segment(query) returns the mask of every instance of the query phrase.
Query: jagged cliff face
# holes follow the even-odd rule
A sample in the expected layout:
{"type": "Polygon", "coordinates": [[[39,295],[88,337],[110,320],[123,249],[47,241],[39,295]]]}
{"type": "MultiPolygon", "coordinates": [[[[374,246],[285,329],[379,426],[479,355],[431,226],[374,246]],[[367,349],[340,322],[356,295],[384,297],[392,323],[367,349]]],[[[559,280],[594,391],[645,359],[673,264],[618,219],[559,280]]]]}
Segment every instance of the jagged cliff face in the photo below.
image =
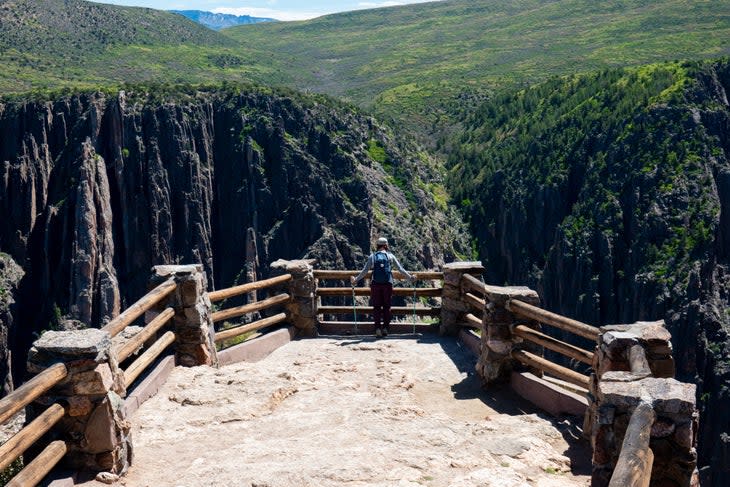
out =
{"type": "Polygon", "coordinates": [[[25,323],[17,333],[21,356],[36,331],[58,323],[61,317],[98,327],[144,293],[151,265],[202,262],[213,285],[219,288],[243,281],[246,268],[258,263],[258,276],[266,276],[269,263],[278,258],[318,258],[322,267],[352,268],[361,265],[374,237],[382,233],[394,240],[394,250],[413,268],[431,268],[466,247],[460,224],[440,206],[430,189],[438,186],[440,174],[435,165],[404,145],[395,143],[385,130],[347,106],[335,107],[327,99],[253,91],[195,92],[149,96],[141,93],[93,94],[68,97],[53,101],[0,104],[0,208],[4,217],[0,230],[0,250],[11,255],[27,272],[17,291],[20,311],[15,323],[25,323]]]}
{"type": "Polygon", "coordinates": [[[18,283],[23,276],[23,271],[14,261],[9,255],[0,252],[0,392],[4,395],[12,391],[14,386],[11,372],[12,344],[9,339],[10,332],[14,327],[14,316],[17,312],[15,300],[16,296],[18,283]]]}
{"type": "Polygon", "coordinates": [[[478,144],[481,160],[464,150],[454,164],[454,177],[472,177],[476,184],[458,196],[471,211],[472,229],[479,240],[479,249],[491,282],[529,285],[538,290],[547,308],[597,325],[663,319],[672,333],[678,380],[698,383],[698,405],[701,410],[700,462],[707,485],[724,485],[730,466],[730,360],[730,107],[727,94],[730,87],[730,68],[726,62],[713,65],[677,65],[613,72],[553,81],[546,86],[505,99],[501,106],[489,105],[461,142],[478,144]]]}

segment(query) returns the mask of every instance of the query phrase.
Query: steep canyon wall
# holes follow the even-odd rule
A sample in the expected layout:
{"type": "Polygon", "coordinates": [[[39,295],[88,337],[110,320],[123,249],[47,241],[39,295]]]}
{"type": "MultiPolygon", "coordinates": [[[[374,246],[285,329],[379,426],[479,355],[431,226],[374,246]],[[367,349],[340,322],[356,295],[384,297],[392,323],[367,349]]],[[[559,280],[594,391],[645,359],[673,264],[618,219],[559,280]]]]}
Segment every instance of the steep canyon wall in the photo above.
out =
{"type": "Polygon", "coordinates": [[[730,283],[730,66],[725,61],[704,64],[676,63],[556,79],[544,85],[495,99],[474,116],[452,159],[452,190],[466,207],[490,283],[527,284],[538,290],[547,308],[595,325],[664,319],[671,333],[679,380],[698,383],[698,404],[701,410],[699,456],[706,485],[723,485],[730,471],[730,283]],[[475,181],[464,191],[454,184],[461,179],[475,181]]]}
{"type": "Polygon", "coordinates": [[[326,99],[251,89],[242,91],[154,93],[83,94],[50,101],[24,101],[0,105],[0,208],[0,249],[21,266],[25,274],[14,293],[17,304],[10,333],[17,348],[16,375],[23,373],[22,356],[36,333],[51,326],[99,326],[144,294],[151,266],[164,263],[202,262],[212,285],[220,289],[245,279],[247,235],[255,235],[259,276],[265,277],[269,263],[278,258],[318,258],[323,267],[352,268],[361,265],[375,235],[386,234],[409,267],[430,268],[468,248],[461,225],[433,196],[431,189],[440,185],[441,174],[435,162],[396,140],[372,119],[326,99]]]}

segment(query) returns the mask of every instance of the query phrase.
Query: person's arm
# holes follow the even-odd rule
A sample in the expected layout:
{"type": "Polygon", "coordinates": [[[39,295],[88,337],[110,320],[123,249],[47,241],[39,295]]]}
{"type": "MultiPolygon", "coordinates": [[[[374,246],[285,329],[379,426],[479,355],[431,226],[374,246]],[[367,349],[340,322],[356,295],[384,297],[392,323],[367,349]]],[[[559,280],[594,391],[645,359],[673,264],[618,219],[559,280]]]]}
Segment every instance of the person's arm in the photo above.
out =
{"type": "Polygon", "coordinates": [[[408,280],[412,280],[415,278],[409,272],[404,269],[397,258],[394,254],[390,254],[391,257],[393,262],[396,266],[399,271],[400,272],[406,276],[408,280]]]}
{"type": "Polygon", "coordinates": [[[373,255],[371,254],[368,258],[362,270],[358,276],[351,278],[351,282],[353,285],[357,282],[364,278],[368,271],[369,271],[373,264],[373,255]]]}

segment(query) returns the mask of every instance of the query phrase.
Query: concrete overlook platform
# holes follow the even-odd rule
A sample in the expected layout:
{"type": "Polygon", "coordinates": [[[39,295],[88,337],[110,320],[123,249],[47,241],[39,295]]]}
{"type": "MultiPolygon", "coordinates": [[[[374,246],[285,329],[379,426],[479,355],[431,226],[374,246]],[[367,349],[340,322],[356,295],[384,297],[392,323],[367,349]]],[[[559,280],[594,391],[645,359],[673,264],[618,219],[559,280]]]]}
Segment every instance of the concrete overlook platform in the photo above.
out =
{"type": "MultiPolygon", "coordinates": [[[[507,388],[484,391],[474,371],[476,358],[455,338],[426,335],[418,338],[393,336],[377,341],[369,336],[296,340],[278,349],[260,362],[231,364],[217,369],[209,367],[175,368],[157,395],[145,402],[131,418],[135,459],[126,476],[114,484],[139,487],[256,486],[278,487],[291,486],[512,486],[584,486],[590,484],[590,446],[576,427],[582,420],[557,419],[540,412],[507,388]]],[[[80,485],[101,486],[101,482],[91,481],[80,485]]]]}

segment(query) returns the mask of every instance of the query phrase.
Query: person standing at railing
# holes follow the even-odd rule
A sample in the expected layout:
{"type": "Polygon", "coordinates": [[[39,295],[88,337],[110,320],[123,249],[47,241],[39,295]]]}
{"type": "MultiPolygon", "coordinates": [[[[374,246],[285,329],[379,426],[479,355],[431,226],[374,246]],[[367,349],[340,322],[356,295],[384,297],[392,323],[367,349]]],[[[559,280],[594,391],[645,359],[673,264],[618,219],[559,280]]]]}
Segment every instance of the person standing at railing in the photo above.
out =
{"type": "Polygon", "coordinates": [[[372,269],[371,286],[371,303],[374,309],[375,329],[376,337],[388,336],[391,317],[391,304],[393,289],[393,280],[392,269],[394,265],[409,280],[413,280],[413,276],[404,269],[394,254],[390,253],[387,239],[381,236],[376,243],[377,251],[370,255],[359,275],[350,279],[353,287],[359,281],[372,269]]]}

